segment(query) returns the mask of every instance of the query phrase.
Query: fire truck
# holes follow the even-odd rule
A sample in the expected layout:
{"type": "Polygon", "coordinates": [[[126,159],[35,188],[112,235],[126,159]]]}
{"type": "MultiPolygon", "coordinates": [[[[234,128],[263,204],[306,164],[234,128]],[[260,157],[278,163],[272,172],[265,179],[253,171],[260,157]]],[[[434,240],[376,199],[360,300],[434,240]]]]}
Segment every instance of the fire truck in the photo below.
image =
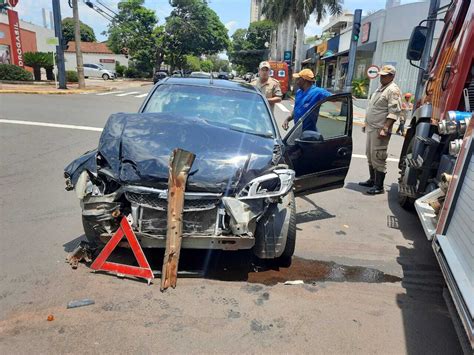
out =
{"type": "Polygon", "coordinates": [[[439,0],[431,0],[429,17],[413,29],[407,52],[407,59],[420,70],[414,109],[401,153],[399,167],[400,171],[398,196],[400,205],[405,208],[415,207],[426,235],[432,246],[447,285],[444,294],[448,307],[452,312],[452,318],[465,352],[472,355],[474,347],[474,144],[474,120],[473,116],[474,102],[474,0],[452,0],[447,6],[439,7],[439,0]],[[435,24],[444,22],[443,29],[434,52],[430,51],[435,24]]]}

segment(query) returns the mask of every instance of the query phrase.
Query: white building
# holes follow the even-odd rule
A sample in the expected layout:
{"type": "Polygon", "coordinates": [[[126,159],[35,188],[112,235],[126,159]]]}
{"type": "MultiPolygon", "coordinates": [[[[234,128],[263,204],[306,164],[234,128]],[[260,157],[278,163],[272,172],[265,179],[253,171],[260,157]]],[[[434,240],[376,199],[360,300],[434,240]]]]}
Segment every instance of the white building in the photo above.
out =
{"type": "MultiPolygon", "coordinates": [[[[115,63],[118,62],[122,65],[128,66],[128,60],[123,54],[115,54],[108,48],[106,43],[92,42],[81,42],[81,49],[83,56],[83,64],[102,64],[105,68],[113,70],[115,69],[115,63]]],[[[68,42],[68,48],[65,52],[65,62],[66,70],[76,70],[77,64],[76,59],[75,42],[68,42]]]]}
{"type": "Polygon", "coordinates": [[[262,15],[262,11],[264,0],[251,0],[250,13],[250,23],[262,20],[264,19],[262,15]]]}

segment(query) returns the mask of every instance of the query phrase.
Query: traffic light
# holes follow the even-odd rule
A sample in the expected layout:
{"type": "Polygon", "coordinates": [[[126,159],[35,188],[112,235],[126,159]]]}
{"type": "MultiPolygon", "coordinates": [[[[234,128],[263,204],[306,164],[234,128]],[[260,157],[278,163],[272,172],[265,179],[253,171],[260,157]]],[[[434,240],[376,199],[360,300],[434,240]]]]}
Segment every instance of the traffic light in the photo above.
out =
{"type": "Polygon", "coordinates": [[[356,22],[358,23],[353,23],[352,38],[353,41],[358,42],[359,38],[359,36],[361,24],[360,22],[356,22]]]}
{"type": "Polygon", "coordinates": [[[62,48],[64,51],[68,50],[69,47],[68,42],[67,40],[63,38],[62,41],[62,48]]]}

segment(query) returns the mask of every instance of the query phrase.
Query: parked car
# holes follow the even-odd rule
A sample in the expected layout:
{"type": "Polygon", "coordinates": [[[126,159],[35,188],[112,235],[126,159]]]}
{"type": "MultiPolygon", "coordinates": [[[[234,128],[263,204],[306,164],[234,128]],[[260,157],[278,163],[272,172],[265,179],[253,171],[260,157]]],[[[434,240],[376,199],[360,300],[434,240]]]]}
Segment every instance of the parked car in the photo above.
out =
{"type": "Polygon", "coordinates": [[[166,72],[162,71],[156,71],[153,78],[154,85],[155,84],[159,81],[169,76],[168,75],[166,72]]]}
{"type": "Polygon", "coordinates": [[[84,74],[85,78],[92,77],[101,78],[105,80],[114,79],[116,78],[116,72],[113,70],[106,69],[102,64],[84,64],[84,74]]]}
{"type": "Polygon", "coordinates": [[[249,72],[245,74],[243,78],[245,81],[250,82],[251,82],[254,76],[254,74],[250,72],[249,72]]]}
{"type": "Polygon", "coordinates": [[[168,78],[159,82],[143,103],[137,114],[118,113],[110,116],[101,135],[98,148],[79,157],[65,168],[66,189],[74,189],[81,202],[83,224],[86,237],[94,245],[101,245],[109,240],[118,227],[121,215],[129,216],[135,233],[144,248],[164,248],[166,243],[169,158],[172,151],[178,147],[194,153],[196,157],[187,181],[183,219],[183,248],[232,250],[251,249],[258,258],[275,259],[283,265],[288,265],[294,252],[296,237],[296,215],[295,196],[342,187],[350,165],[352,150],[352,97],[350,93],[330,96],[316,105],[282,139],[266,98],[252,86],[231,81],[182,78],[168,78]],[[318,131],[302,130],[304,120],[312,120],[318,131]]]}
{"type": "Polygon", "coordinates": [[[211,73],[200,71],[198,72],[191,72],[188,77],[191,78],[206,78],[210,79],[212,77],[211,73]]]}
{"type": "Polygon", "coordinates": [[[219,79],[225,80],[229,80],[229,74],[225,72],[222,72],[218,74],[217,77],[219,79]]]}

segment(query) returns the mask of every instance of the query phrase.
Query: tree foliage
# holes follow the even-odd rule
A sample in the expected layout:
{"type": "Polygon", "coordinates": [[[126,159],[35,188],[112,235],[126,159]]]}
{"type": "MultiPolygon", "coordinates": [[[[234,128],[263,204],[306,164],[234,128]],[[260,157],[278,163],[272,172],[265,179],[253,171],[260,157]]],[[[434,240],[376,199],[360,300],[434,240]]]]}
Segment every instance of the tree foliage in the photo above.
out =
{"type": "Polygon", "coordinates": [[[33,68],[34,76],[36,81],[41,81],[41,67],[51,69],[54,65],[53,60],[53,56],[51,52],[24,52],[24,61],[25,65],[33,68]]]}
{"type": "Polygon", "coordinates": [[[273,22],[269,20],[264,20],[251,23],[248,29],[237,29],[232,36],[232,46],[229,52],[229,57],[232,63],[238,66],[241,70],[255,72],[260,62],[268,57],[268,50],[267,46],[270,41],[271,33],[275,26],[273,22]]]}
{"type": "Polygon", "coordinates": [[[170,0],[170,4],[173,8],[169,17],[166,18],[166,23],[162,37],[162,42],[165,46],[166,56],[166,62],[173,67],[181,67],[186,63],[185,55],[191,55],[198,56],[204,54],[214,54],[227,49],[230,44],[226,29],[215,12],[209,8],[205,0],[170,0]]]}
{"type": "Polygon", "coordinates": [[[158,21],[153,10],[147,9],[144,5],[144,0],[123,0],[118,5],[118,14],[108,28],[109,46],[115,53],[121,53],[126,49],[133,62],[136,69],[142,73],[151,74],[153,67],[158,70],[164,61],[173,68],[184,69],[188,66],[198,67],[196,61],[187,57],[214,54],[227,49],[230,43],[226,29],[215,12],[209,8],[206,0],[168,0],[173,8],[164,25],[158,25],[158,21]],[[192,63],[187,63],[189,58],[192,63]]]}
{"type": "Polygon", "coordinates": [[[155,29],[158,21],[153,10],[148,9],[143,5],[145,0],[128,0],[119,2],[118,7],[118,14],[115,16],[108,29],[108,44],[112,51],[119,53],[128,52],[134,62],[136,69],[146,75],[151,75],[153,70],[153,65],[156,58],[157,42],[155,34],[155,29]]]}
{"type": "MultiPolygon", "coordinates": [[[[62,33],[63,37],[67,42],[71,41],[75,41],[75,22],[73,18],[69,17],[62,20],[62,33]]],[[[80,21],[80,25],[81,41],[86,42],[95,42],[96,40],[95,34],[93,29],[89,26],[80,21]]]]}

